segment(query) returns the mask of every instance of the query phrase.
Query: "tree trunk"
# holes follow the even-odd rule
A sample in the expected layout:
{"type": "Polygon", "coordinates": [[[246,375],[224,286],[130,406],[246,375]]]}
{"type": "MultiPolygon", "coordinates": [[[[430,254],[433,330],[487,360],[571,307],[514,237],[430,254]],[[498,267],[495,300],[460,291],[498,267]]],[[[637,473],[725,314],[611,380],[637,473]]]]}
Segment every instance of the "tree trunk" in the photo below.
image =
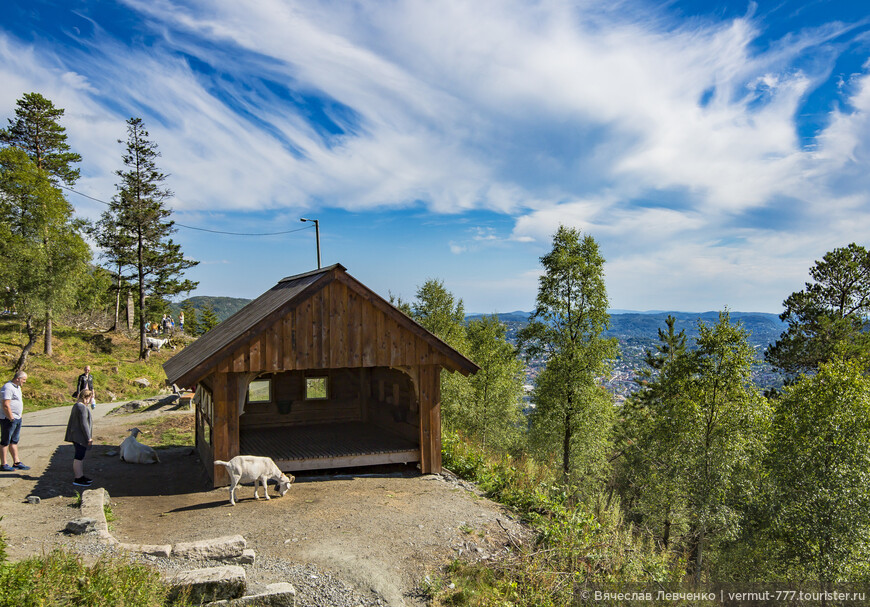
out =
{"type": "Polygon", "coordinates": [[[52,311],[50,308],[46,313],[45,320],[44,343],[44,354],[48,356],[53,356],[52,329],[52,311]]]}
{"type": "Polygon", "coordinates": [[[128,331],[132,330],[134,321],[134,302],[132,292],[128,290],[127,295],[126,322],[128,331]]]}
{"type": "Polygon", "coordinates": [[[37,331],[33,325],[32,320],[32,316],[28,315],[26,319],[26,329],[28,337],[28,341],[23,348],[20,356],[15,366],[14,371],[16,372],[24,369],[26,365],[28,356],[34,345],[37,339],[37,331]]]}
{"type": "Polygon", "coordinates": [[[121,292],[120,275],[120,267],[119,272],[118,283],[116,286],[116,298],[113,324],[110,331],[116,331],[119,329],[120,307],[120,296],[121,292]]]}
{"type": "Polygon", "coordinates": [[[667,550],[669,544],[671,528],[670,511],[669,509],[666,519],[664,523],[664,530],[662,543],[665,550],[667,550]]]}
{"type": "Polygon", "coordinates": [[[572,436],[571,417],[571,409],[572,405],[571,398],[569,395],[568,400],[568,406],[565,414],[563,444],[563,474],[566,481],[568,480],[570,469],[570,449],[572,436]]]}

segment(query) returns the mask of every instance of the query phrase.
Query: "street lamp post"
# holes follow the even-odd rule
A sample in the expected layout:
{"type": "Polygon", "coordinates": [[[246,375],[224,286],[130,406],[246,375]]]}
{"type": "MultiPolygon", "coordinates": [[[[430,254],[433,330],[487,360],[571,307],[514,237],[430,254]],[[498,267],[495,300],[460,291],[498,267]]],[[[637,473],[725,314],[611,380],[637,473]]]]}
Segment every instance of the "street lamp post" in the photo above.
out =
{"type": "Polygon", "coordinates": [[[321,269],[321,250],[320,245],[319,224],[319,220],[315,219],[311,219],[301,218],[300,221],[303,222],[313,222],[315,226],[316,238],[317,262],[317,269],[321,269]]]}

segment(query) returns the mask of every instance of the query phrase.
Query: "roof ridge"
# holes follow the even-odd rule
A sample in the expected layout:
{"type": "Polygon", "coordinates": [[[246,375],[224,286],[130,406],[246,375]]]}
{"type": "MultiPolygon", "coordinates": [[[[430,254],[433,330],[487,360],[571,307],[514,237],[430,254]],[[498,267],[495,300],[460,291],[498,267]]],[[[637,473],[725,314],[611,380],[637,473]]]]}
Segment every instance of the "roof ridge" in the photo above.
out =
{"type": "Polygon", "coordinates": [[[335,269],[347,270],[342,264],[338,263],[326,267],[295,275],[283,278],[277,282],[278,284],[289,281],[296,280],[321,273],[325,273],[335,269]]]}

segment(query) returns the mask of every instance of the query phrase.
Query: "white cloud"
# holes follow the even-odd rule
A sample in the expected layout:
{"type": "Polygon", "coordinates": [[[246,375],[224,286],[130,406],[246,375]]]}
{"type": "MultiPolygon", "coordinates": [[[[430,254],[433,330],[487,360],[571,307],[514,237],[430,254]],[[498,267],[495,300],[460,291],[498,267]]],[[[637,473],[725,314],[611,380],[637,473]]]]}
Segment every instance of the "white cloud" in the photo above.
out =
{"type": "MultiPolygon", "coordinates": [[[[357,211],[425,206],[433,213],[452,215],[481,209],[516,218],[509,239],[483,227],[448,242],[451,253],[469,255],[505,247],[548,242],[560,222],[580,228],[598,238],[609,259],[608,274],[620,296],[630,297],[632,285],[648,283],[651,294],[678,290],[715,293],[731,274],[759,277],[739,284],[767,293],[806,273],[807,255],[865,237],[870,196],[870,66],[843,81],[843,106],[832,111],[813,148],[802,147],[795,121],[808,94],[828,78],[838,51],[827,46],[850,28],[836,23],[795,32],[758,50],[759,27],[753,16],[718,22],[697,19],[676,23],[664,11],[640,2],[468,2],[464,1],[371,3],[203,0],[126,0],[127,7],[142,17],[154,40],[147,47],[115,38],[94,21],[92,34],[60,52],[49,44],[25,44],[0,32],[0,107],[11,108],[23,92],[38,90],[67,110],[65,121],[73,148],[84,156],[81,191],[105,200],[112,195],[128,116],[142,116],[161,152],[177,208],[187,213],[286,210],[285,225],[305,209],[331,207],[357,211]],[[793,217],[789,228],[776,225],[777,208],[793,217]],[[678,278],[676,271],[690,272],[696,282],[678,278]],[[817,56],[812,63],[797,61],[809,52],[817,56]]],[[[103,210],[98,203],[75,200],[88,216],[103,210]]]]}

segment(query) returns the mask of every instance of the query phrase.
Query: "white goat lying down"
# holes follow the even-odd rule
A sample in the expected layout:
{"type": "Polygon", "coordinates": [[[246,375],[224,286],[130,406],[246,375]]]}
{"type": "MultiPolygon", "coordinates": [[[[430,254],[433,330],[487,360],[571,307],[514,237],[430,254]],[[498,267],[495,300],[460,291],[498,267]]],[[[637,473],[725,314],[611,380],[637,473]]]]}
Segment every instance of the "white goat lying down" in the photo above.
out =
{"type": "Polygon", "coordinates": [[[278,495],[283,497],[290,488],[295,477],[285,475],[269,457],[239,455],[228,461],[215,460],[213,464],[226,466],[230,479],[230,505],[235,505],[234,491],[239,483],[254,482],[255,492],[255,498],[259,500],[259,483],[263,486],[266,500],[271,499],[268,492],[268,481],[272,480],[276,481],[278,495]]]}
{"type": "Polygon", "coordinates": [[[132,463],[145,464],[160,463],[157,453],[150,446],[140,443],[136,438],[141,431],[137,428],[129,429],[130,435],[120,444],[120,459],[125,462],[132,463]]]}
{"type": "Polygon", "coordinates": [[[171,338],[162,339],[151,337],[146,337],[146,349],[155,351],[159,352],[162,347],[168,347],[174,350],[176,346],[171,342],[171,338]]]}

